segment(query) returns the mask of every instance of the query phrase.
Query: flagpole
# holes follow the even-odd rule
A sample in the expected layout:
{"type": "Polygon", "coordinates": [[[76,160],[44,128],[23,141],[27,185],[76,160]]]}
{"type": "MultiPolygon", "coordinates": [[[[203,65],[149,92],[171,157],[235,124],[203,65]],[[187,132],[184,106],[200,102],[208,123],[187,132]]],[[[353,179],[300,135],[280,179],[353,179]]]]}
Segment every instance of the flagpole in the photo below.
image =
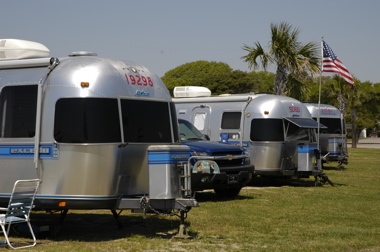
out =
{"type": "Polygon", "coordinates": [[[318,106],[318,113],[317,120],[318,124],[317,135],[317,149],[320,150],[320,112],[321,94],[321,84],[322,80],[323,66],[323,38],[322,36],[321,45],[321,69],[319,81],[319,89],[318,106]]]}

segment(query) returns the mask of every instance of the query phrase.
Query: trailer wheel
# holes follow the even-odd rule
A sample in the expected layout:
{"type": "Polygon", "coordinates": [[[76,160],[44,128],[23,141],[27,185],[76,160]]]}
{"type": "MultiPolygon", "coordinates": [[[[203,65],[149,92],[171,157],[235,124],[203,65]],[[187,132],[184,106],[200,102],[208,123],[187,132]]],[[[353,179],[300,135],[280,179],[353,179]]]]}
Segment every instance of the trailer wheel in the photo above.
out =
{"type": "Polygon", "coordinates": [[[232,198],[236,197],[239,193],[242,187],[233,187],[235,188],[218,189],[214,189],[215,193],[220,197],[232,198]]]}

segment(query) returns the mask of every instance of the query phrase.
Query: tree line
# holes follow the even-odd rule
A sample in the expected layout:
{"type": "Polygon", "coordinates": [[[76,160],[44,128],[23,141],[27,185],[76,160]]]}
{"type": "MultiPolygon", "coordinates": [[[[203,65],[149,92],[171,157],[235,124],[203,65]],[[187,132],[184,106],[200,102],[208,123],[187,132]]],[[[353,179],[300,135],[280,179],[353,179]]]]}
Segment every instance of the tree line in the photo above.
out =
{"type": "Polygon", "coordinates": [[[340,75],[326,76],[320,76],[320,59],[318,55],[320,52],[317,44],[313,42],[303,44],[298,41],[299,30],[286,23],[281,23],[277,25],[271,23],[271,40],[266,52],[259,42],[255,42],[253,47],[245,45],[241,48],[248,53],[242,58],[253,71],[249,72],[233,70],[227,63],[202,60],[183,64],[165,73],[162,79],[171,93],[176,86],[201,86],[209,88],[213,95],[226,94],[268,92],[278,95],[285,95],[304,102],[313,102],[318,103],[319,97],[319,88],[321,88],[320,98],[321,104],[329,104],[338,108],[344,116],[347,123],[352,126],[352,146],[355,147],[358,140],[358,135],[363,129],[367,129],[369,134],[373,131],[379,131],[378,127],[380,107],[380,83],[364,82],[355,79],[354,87],[348,86],[340,75]],[[267,72],[267,67],[272,64],[277,68],[275,73],[267,72]],[[259,71],[260,67],[264,70],[259,71]]]}

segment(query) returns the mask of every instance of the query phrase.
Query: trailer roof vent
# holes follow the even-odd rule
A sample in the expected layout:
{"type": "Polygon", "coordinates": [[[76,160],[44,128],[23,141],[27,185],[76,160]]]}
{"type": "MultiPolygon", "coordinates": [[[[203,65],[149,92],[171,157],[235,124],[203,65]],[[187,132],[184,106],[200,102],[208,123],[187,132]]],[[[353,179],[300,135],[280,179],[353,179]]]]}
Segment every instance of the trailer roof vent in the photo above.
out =
{"type": "Polygon", "coordinates": [[[199,86],[180,86],[174,88],[174,97],[207,97],[211,96],[211,92],[208,88],[199,86]]]}
{"type": "Polygon", "coordinates": [[[85,51],[75,51],[77,52],[73,52],[68,55],[70,57],[86,56],[97,56],[97,54],[93,52],[85,51]]]}
{"type": "Polygon", "coordinates": [[[0,39],[0,60],[16,60],[23,59],[42,58],[46,58],[50,56],[50,51],[47,47],[40,43],[29,41],[17,39],[0,39]]]}

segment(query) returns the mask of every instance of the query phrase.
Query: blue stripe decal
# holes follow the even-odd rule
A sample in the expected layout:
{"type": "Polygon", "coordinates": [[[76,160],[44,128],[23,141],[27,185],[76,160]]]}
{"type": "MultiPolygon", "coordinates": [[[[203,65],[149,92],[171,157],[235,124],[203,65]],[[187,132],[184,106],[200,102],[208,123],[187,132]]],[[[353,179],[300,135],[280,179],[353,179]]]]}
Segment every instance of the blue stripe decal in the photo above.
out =
{"type": "MultiPolygon", "coordinates": [[[[116,195],[108,196],[78,196],[60,195],[38,195],[37,193],[36,198],[37,199],[79,199],[88,200],[92,200],[96,199],[97,200],[116,199],[120,198],[120,196],[114,196],[116,195]]],[[[0,194],[0,198],[8,198],[12,195],[10,194],[0,194]]]]}
{"type": "Polygon", "coordinates": [[[329,155],[332,156],[337,156],[341,155],[341,152],[330,152],[329,155]]]}
{"type": "MultiPolygon", "coordinates": [[[[34,144],[0,144],[0,158],[33,158],[34,156],[34,144]]],[[[57,159],[59,154],[57,144],[51,143],[53,144],[40,144],[40,153],[39,157],[41,158],[50,159],[57,159]]]]}
{"type": "Polygon", "coordinates": [[[300,145],[299,147],[298,145],[298,153],[314,153],[314,149],[317,149],[317,146],[300,145]]]}
{"type": "Polygon", "coordinates": [[[65,195],[61,196],[57,195],[36,195],[36,198],[39,199],[77,199],[92,200],[94,199],[99,200],[114,199],[121,198],[118,196],[69,196],[65,195]]]}
{"type": "Polygon", "coordinates": [[[161,151],[148,151],[148,163],[149,165],[154,164],[175,164],[179,162],[180,161],[186,161],[190,158],[190,153],[187,151],[177,150],[179,151],[173,150],[167,150],[163,151],[159,150],[161,151]]]}
{"type": "MultiPolygon", "coordinates": [[[[228,144],[240,146],[240,142],[238,141],[228,141],[228,144]]],[[[248,148],[249,148],[251,144],[249,143],[251,142],[243,142],[245,141],[242,142],[243,146],[241,147],[248,148]]]]}

